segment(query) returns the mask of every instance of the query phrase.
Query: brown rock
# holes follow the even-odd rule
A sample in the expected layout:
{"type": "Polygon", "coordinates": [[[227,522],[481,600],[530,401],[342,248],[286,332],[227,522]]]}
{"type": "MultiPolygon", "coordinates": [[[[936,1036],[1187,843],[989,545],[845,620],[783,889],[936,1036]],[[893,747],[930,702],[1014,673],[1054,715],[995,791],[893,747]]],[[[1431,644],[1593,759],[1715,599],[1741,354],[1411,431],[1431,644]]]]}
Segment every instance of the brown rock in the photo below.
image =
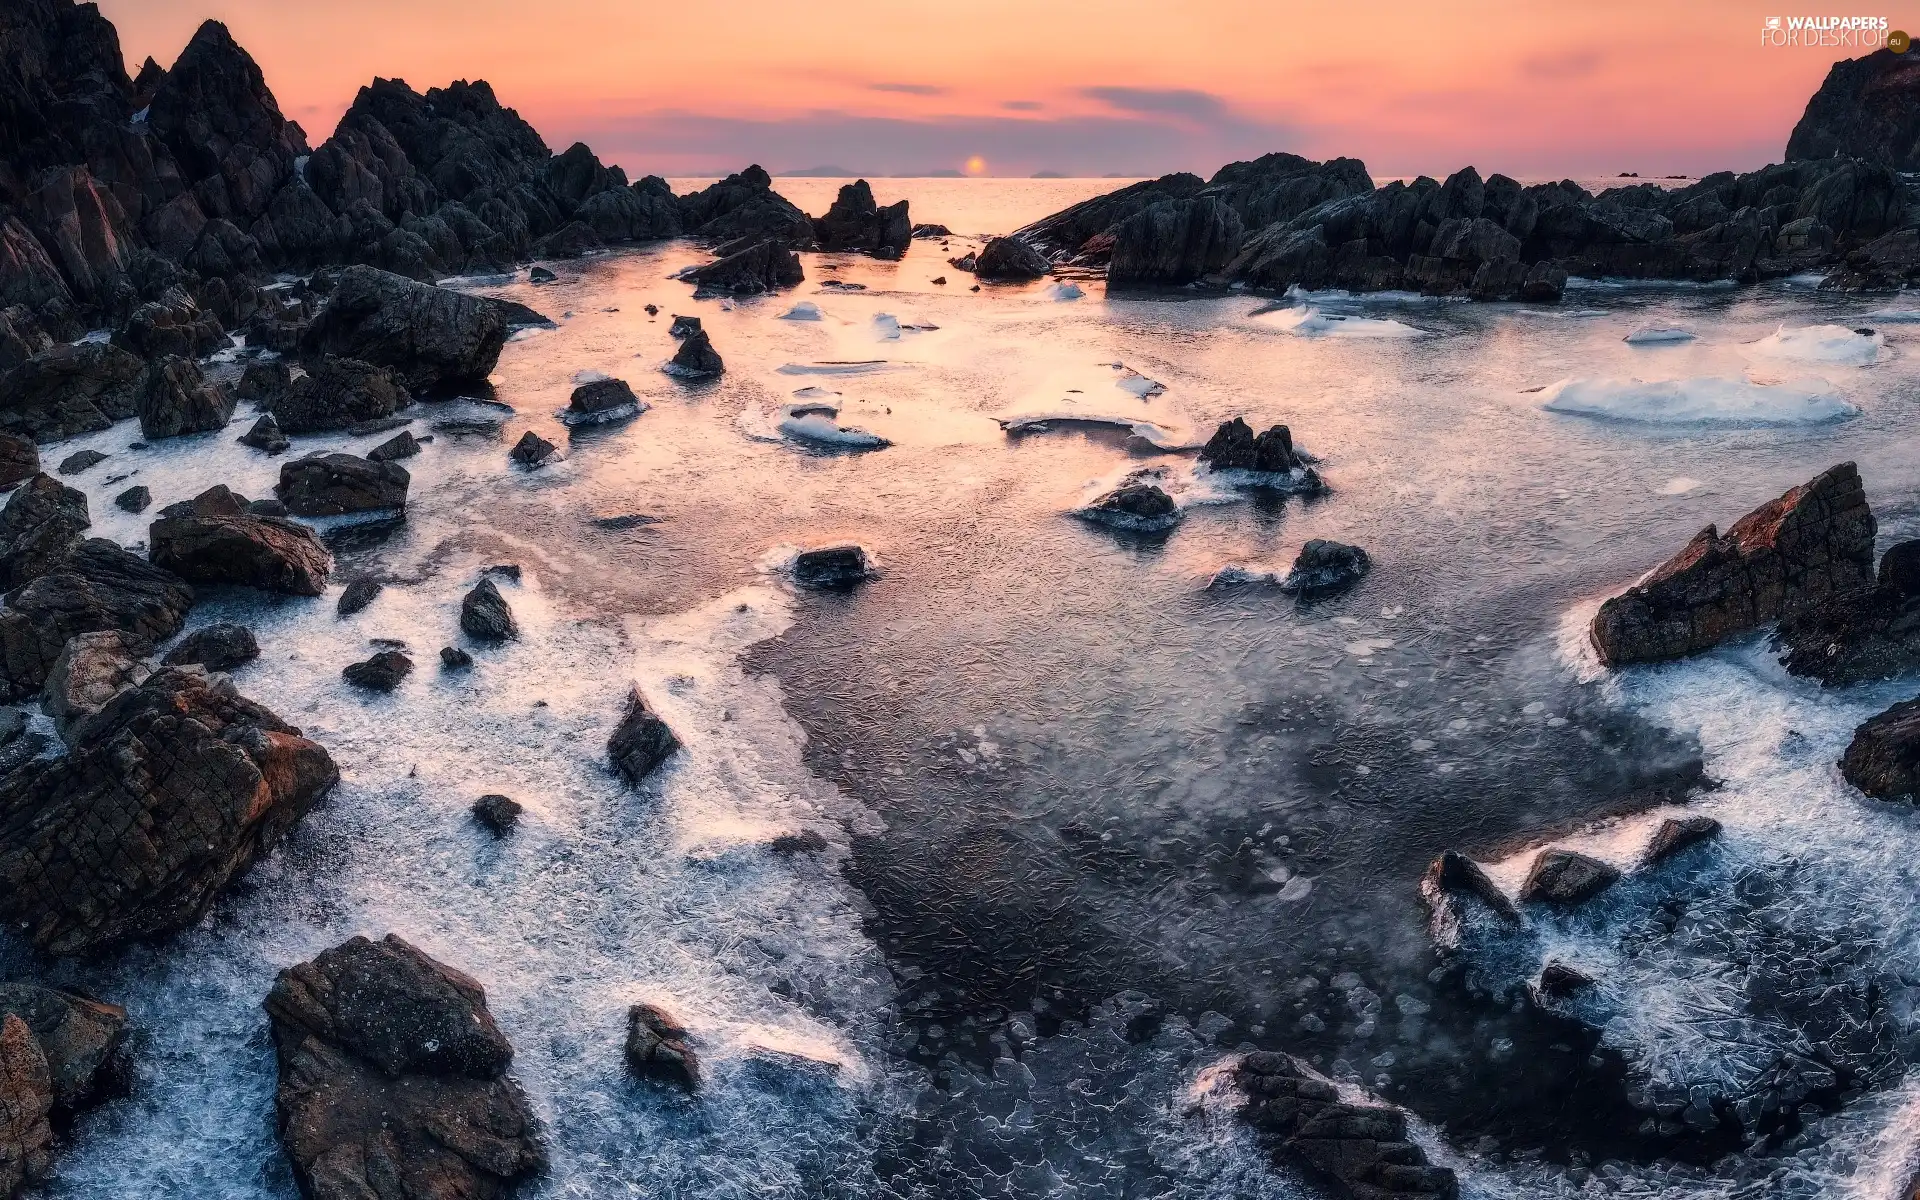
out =
{"type": "Polygon", "coordinates": [[[128,1020],[125,1008],[26,982],[0,983],[0,1012],[17,1017],[28,1025],[48,1064],[55,1108],[71,1113],[124,1086],[127,1067],[121,1056],[128,1020]]]}
{"type": "Polygon", "coordinates": [[[286,519],[250,513],[245,501],[220,484],[191,501],[166,507],[150,529],[150,557],[155,564],[193,582],[237,584],[296,595],[318,596],[324,591],[332,563],[331,555],[313,530],[286,519]]]}
{"type": "Polygon", "coordinates": [[[1235,1081],[1247,1100],[1240,1114],[1277,1158],[1294,1162],[1332,1187],[1334,1194],[1354,1200],[1392,1200],[1397,1197],[1417,1197],[1421,1200],[1455,1200],[1459,1192],[1453,1170],[1428,1164],[1424,1151],[1409,1138],[1407,1117],[1400,1109],[1341,1100],[1334,1084],[1290,1056],[1258,1050],[1245,1056],[1235,1070],[1235,1081]]]}
{"type": "Polygon", "coordinates": [[[53,1105],[52,1083],[48,1064],[28,1025],[19,1017],[8,1013],[0,1022],[0,1196],[13,1197],[25,1184],[45,1178],[51,1162],[52,1132],[48,1117],[53,1105]]]}
{"type": "Polygon", "coordinates": [[[629,1010],[625,1054],[629,1067],[636,1075],[669,1083],[692,1093],[698,1085],[698,1057],[688,1044],[688,1032],[679,1022],[663,1010],[653,1005],[635,1004],[629,1010]]]}
{"type": "Polygon", "coordinates": [[[0,701],[11,702],[39,693],[60,653],[73,636],[103,630],[115,630],[128,636],[128,644],[142,653],[178,632],[194,599],[192,590],[180,577],[131,554],[109,540],[90,539],[79,544],[61,565],[11,594],[0,614],[0,701]]]}
{"type": "Polygon", "coordinates": [[[1704,816],[1691,816],[1683,818],[1668,818],[1663,821],[1649,841],[1643,855],[1643,861],[1650,863],[1658,862],[1698,842],[1711,838],[1720,832],[1721,824],[1713,818],[1704,816]]]}
{"type": "Polygon", "coordinates": [[[611,761],[620,774],[630,783],[637,784],[667,760],[681,745],[677,737],[662,719],[652,711],[637,687],[630,691],[624,716],[609,740],[608,748],[611,761]]]}
{"type": "Polygon", "coordinates": [[[0,508],[0,592],[9,592],[56,569],[77,547],[90,523],[86,495],[44,474],[37,474],[9,496],[4,508],[0,508]]]}
{"type": "Polygon", "coordinates": [[[11,433],[0,432],[0,490],[14,487],[40,472],[40,461],[37,446],[31,438],[11,433]]]}
{"type": "Polygon", "coordinates": [[[1519,892],[1521,900],[1574,904],[1588,899],[1609,887],[1620,878],[1620,872],[1610,865],[1586,855],[1560,848],[1548,848],[1538,854],[1519,892]]]}
{"type": "Polygon", "coordinates": [[[1861,724],[1857,729],[1840,763],[1843,776],[1864,793],[1878,799],[1911,803],[1920,802],[1920,698],[1897,704],[1861,724]]]}
{"type": "Polygon", "coordinates": [[[312,517],[329,516],[404,508],[411,475],[402,467],[392,462],[376,462],[343,452],[310,456],[284,463],[275,494],[293,514],[312,517]]]}

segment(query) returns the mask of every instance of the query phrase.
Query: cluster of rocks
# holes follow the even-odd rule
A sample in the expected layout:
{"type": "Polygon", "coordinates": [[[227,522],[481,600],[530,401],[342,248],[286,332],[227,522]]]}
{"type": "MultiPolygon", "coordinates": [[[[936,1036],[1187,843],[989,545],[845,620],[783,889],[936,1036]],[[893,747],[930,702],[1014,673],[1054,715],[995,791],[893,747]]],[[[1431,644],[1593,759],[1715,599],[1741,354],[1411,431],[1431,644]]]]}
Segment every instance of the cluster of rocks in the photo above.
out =
{"type": "Polygon", "coordinates": [[[1407,1115],[1398,1108],[1343,1099],[1335,1084],[1288,1054],[1258,1050],[1244,1056],[1234,1069],[1234,1080],[1245,1100],[1240,1113],[1282,1166],[1303,1165],[1337,1195],[1358,1200],[1414,1199],[1453,1200],[1460,1192],[1452,1169],[1430,1164],[1424,1151],[1410,1138],[1407,1115]]]}
{"type": "Polygon", "coordinates": [[[0,983],[0,1196],[14,1197],[24,1186],[44,1180],[51,1164],[55,1125],[124,1087],[126,1071],[123,1050],[128,1014],[120,1007],[27,983],[0,983]]]}

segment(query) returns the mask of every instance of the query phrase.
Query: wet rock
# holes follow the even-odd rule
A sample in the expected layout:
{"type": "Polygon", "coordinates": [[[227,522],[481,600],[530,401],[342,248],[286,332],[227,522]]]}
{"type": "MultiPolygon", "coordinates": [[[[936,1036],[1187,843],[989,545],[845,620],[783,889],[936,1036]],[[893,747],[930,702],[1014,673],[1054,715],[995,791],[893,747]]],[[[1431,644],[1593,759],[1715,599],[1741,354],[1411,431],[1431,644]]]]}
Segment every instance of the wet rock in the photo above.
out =
{"type": "Polygon", "coordinates": [[[46,1179],[52,1164],[53,1132],[48,1118],[54,1104],[50,1067],[28,1025],[19,1017],[9,1013],[0,1019],[0,1196],[14,1197],[23,1186],[46,1179]]]}
{"type": "Polygon", "coordinates": [[[525,468],[535,468],[543,466],[553,458],[558,448],[552,443],[540,437],[531,430],[526,430],[509,453],[511,460],[525,468]]]}
{"type": "Polygon", "coordinates": [[[830,251],[861,250],[882,258],[898,258],[906,249],[913,235],[907,201],[903,200],[883,208],[877,205],[868,182],[863,179],[842,186],[827,213],[813,222],[819,249],[830,251]]]}
{"type": "Polygon", "coordinates": [[[1781,618],[1774,642],[1789,673],[1817,678],[1831,686],[1895,677],[1920,667],[1920,540],[1894,545],[1883,557],[1874,586],[1842,594],[1781,618]]]}
{"type": "Polygon", "coordinates": [[[495,642],[518,638],[519,630],[510,607],[491,577],[483,579],[463,597],[460,619],[461,629],[477,641],[495,642]]]}
{"type": "Polygon", "coordinates": [[[268,497],[247,502],[244,507],[247,513],[252,515],[285,519],[291,515],[285,505],[275,498],[268,497]]]}
{"type": "Polygon", "coordinates": [[[1591,639],[1602,661],[1611,666],[1682,657],[1844,593],[1871,585],[1875,525],[1855,464],[1846,461],[1741,518],[1724,536],[1710,525],[1644,581],[1604,603],[1591,624],[1591,639]]]}
{"type": "Polygon", "coordinates": [[[539,266],[535,266],[529,269],[529,282],[535,284],[547,284],[556,282],[558,277],[553,271],[539,266]]]}
{"type": "Polygon", "coordinates": [[[316,517],[404,509],[411,475],[397,463],[375,462],[346,453],[331,453],[309,456],[283,464],[275,493],[294,515],[316,517]]]}
{"type": "Polygon", "coordinates": [[[1295,1163],[1332,1184],[1337,1194],[1360,1200],[1388,1200],[1399,1196],[1452,1200],[1459,1195],[1453,1170],[1429,1165],[1424,1152],[1410,1140],[1406,1115],[1398,1109],[1341,1100],[1334,1084],[1290,1056],[1258,1050],[1243,1057],[1233,1075],[1247,1102],[1240,1112],[1278,1159],[1295,1163]]]}
{"type": "Polygon", "coordinates": [[[1442,906],[1450,896],[1472,896],[1508,922],[1519,923],[1520,915],[1512,900],[1493,881],[1479,864],[1466,856],[1450,849],[1445,851],[1430,865],[1421,882],[1422,896],[1438,918],[1442,906]]]}
{"type": "Polygon", "coordinates": [[[0,433],[0,490],[13,488],[40,472],[40,460],[37,447],[30,438],[8,433],[0,433]]]}
{"type": "Polygon", "coordinates": [[[600,236],[591,226],[579,221],[572,221],[537,241],[533,248],[539,256],[551,259],[576,259],[602,250],[606,247],[600,236]]]}
{"type": "Polygon", "coordinates": [[[481,796],[472,806],[471,811],[477,821],[497,837],[502,837],[509,833],[516,824],[523,811],[523,806],[505,795],[489,794],[481,796]]]}
{"type": "Polygon", "coordinates": [[[629,1008],[625,1055],[629,1068],[636,1076],[676,1086],[690,1093],[698,1087],[698,1057],[689,1044],[689,1033],[680,1022],[661,1008],[646,1004],[635,1004],[629,1008]]]}
{"type": "MultiPolygon", "coordinates": [[[[22,304],[13,304],[0,309],[0,372],[9,370],[51,347],[54,343],[33,310],[22,304]]],[[[0,265],[0,277],[5,275],[5,267],[0,265]]]]}
{"type": "Polygon", "coordinates": [[[1305,464],[1295,455],[1289,426],[1276,425],[1256,436],[1243,418],[1236,417],[1220,425],[1199,453],[1199,458],[1212,464],[1215,468],[1272,472],[1287,472],[1305,464]]]}
{"type": "Polygon", "coordinates": [[[765,241],[737,251],[715,261],[683,273],[679,278],[696,286],[696,296],[713,294],[748,295],[772,292],[804,282],[804,272],[797,255],[778,242],[765,241]]]}
{"type": "Polygon", "coordinates": [[[426,391],[443,384],[484,379],[495,367],[508,327],[497,308],[481,299],[418,282],[370,267],[356,266],[344,270],[302,342],[309,353],[337,355],[392,369],[407,388],[426,391]]]}
{"type": "Polygon", "coordinates": [[[229,622],[220,622],[202,627],[185,636],[168,652],[163,661],[168,666],[200,665],[210,672],[227,672],[257,658],[260,652],[254,633],[245,626],[229,622]]]}
{"type": "Polygon", "coordinates": [[[370,575],[360,575],[348,582],[337,603],[337,615],[344,616],[356,614],[368,607],[383,589],[384,585],[378,578],[370,575]]]}
{"type": "Polygon", "coordinates": [[[42,706],[64,739],[73,743],[78,723],[96,713],[124,688],[137,686],[150,673],[140,662],[138,653],[121,632],[110,630],[80,634],[70,639],[54,662],[42,691],[42,706]]]}
{"type": "Polygon", "coordinates": [[[307,373],[296,379],[267,406],[285,434],[300,434],[347,429],[361,423],[387,418],[411,402],[411,397],[390,371],[356,359],[330,356],[309,365],[307,373]]]}
{"type": "Polygon", "coordinates": [[[1027,280],[1040,278],[1051,272],[1052,265],[1041,253],[1026,242],[1012,237],[998,237],[989,240],[974,258],[972,272],[982,280],[1027,280]]]}
{"type": "Polygon", "coordinates": [[[1649,864],[1661,861],[1692,845],[1716,836],[1721,830],[1721,823],[1711,817],[1697,816],[1664,819],[1651,838],[1643,854],[1643,861],[1649,864]]]}
{"type": "Polygon", "coordinates": [[[915,239],[935,239],[953,236],[950,231],[945,225],[933,223],[920,223],[912,226],[911,237],[915,239]]]}
{"type": "Polygon", "coordinates": [[[280,427],[274,414],[270,411],[262,414],[250,429],[238,439],[241,443],[271,454],[282,453],[290,447],[290,441],[280,427]]]}
{"type": "Polygon", "coordinates": [[[634,415],[640,411],[638,399],[625,381],[618,379],[600,379],[576,387],[571,394],[566,419],[573,424],[585,424],[610,422],[634,415]]]}
{"type": "Polygon", "coordinates": [[[235,389],[236,398],[270,409],[292,384],[293,380],[288,363],[278,360],[247,364],[235,389]]]}
{"type": "Polygon", "coordinates": [[[420,451],[421,445],[411,432],[404,431],[369,451],[366,457],[372,462],[392,462],[417,455],[420,451]]]}
{"type": "Polygon", "coordinates": [[[1304,545],[1287,576],[1279,585],[1283,590],[1305,594],[1322,593],[1351,586],[1370,570],[1370,557],[1362,548],[1322,539],[1312,539],[1304,545]]]}
{"type": "Polygon", "coordinates": [[[629,784],[638,784],[654,771],[681,747],[679,739],[661,718],[652,711],[637,687],[630,691],[624,715],[609,739],[608,748],[610,760],[617,771],[629,784]]]}
{"type": "Polygon", "coordinates": [[[1144,181],[1086,200],[1019,229],[1016,235],[1050,257],[1068,256],[1077,265],[1096,266],[1105,264],[1114,246],[1114,227],[1136,214],[1167,201],[1187,199],[1195,195],[1206,183],[1194,174],[1178,173],[1144,181]]]}
{"type": "Polygon", "coordinates": [[[1863,793],[1877,799],[1920,804],[1920,698],[1896,704],[1858,726],[1840,762],[1842,775],[1863,793]]]}
{"type": "Polygon", "coordinates": [[[701,317],[673,314],[669,331],[669,335],[674,338],[684,338],[702,331],[701,317]]]}
{"type": "Polygon", "coordinates": [[[151,505],[152,499],[150,490],[143,485],[135,485],[120,492],[114,499],[115,505],[124,511],[136,514],[143,512],[151,505]]]}
{"type": "Polygon", "coordinates": [[[136,400],[147,369],[142,361],[123,349],[103,342],[77,345],[57,344],[0,375],[0,429],[44,442],[106,429],[116,421],[136,415],[136,400]]]}
{"type": "Polygon", "coordinates": [[[217,316],[203,310],[180,289],[171,289],[165,297],[141,305],[132,312],[124,326],[114,334],[114,342],[147,360],[171,357],[202,359],[228,346],[230,341],[217,316]]]}
{"type": "Polygon", "coordinates": [[[385,693],[393,691],[414,668],[410,657],[398,650],[381,650],[368,659],[350,664],[342,670],[342,679],[356,687],[385,693]]]}
{"type": "Polygon", "coordinates": [[[775,836],[769,844],[769,850],[777,856],[785,858],[803,854],[821,854],[828,848],[828,843],[824,836],[813,830],[804,830],[796,833],[786,833],[775,836]]]}
{"type": "Polygon", "coordinates": [[[0,1012],[25,1022],[47,1063],[54,1110],[70,1114],[124,1088],[128,1066],[124,1059],[124,1045],[129,1022],[125,1008],[23,981],[0,983],[0,1012]]]}
{"type": "Polygon", "coordinates": [[[805,550],[796,555],[792,570],[796,583],[813,587],[843,587],[862,581],[872,575],[872,565],[863,547],[850,542],[805,550]]]}
{"type": "Polygon", "coordinates": [[[1521,900],[1565,904],[1576,904],[1592,897],[1618,881],[1620,873],[1616,868],[1589,856],[1561,848],[1547,848],[1537,855],[1519,892],[1521,900]]]}
{"type": "Polygon", "coordinates": [[[451,646],[441,648],[440,655],[443,669],[451,671],[456,670],[465,670],[471,667],[473,663],[472,656],[467,651],[451,646]]]}
{"type": "Polygon", "coordinates": [[[317,596],[324,591],[333,559],[315,531],[287,519],[250,513],[245,502],[221,484],[186,503],[167,506],[149,529],[150,556],[154,564],[192,582],[235,584],[296,595],[317,596]]]}
{"type": "Polygon", "coordinates": [[[266,1001],[279,1067],[276,1107],[280,1138],[303,1194],[318,1200],[354,1200],[362,1197],[503,1199],[547,1164],[537,1120],[519,1087],[506,1075],[513,1049],[489,1013],[480,983],[390,934],[378,943],[359,936],[280,973],[266,1001]]]}
{"type": "Polygon", "coordinates": [[[1156,484],[1135,478],[1103,494],[1077,512],[1082,518],[1124,529],[1147,532],[1161,532],[1172,528],[1182,518],[1178,506],[1166,492],[1156,484]]]}
{"type": "Polygon", "coordinates": [[[700,376],[720,375],[725,369],[724,362],[712,345],[708,334],[703,330],[695,330],[686,336],[670,363],[678,373],[700,376]]]}
{"type": "Polygon", "coordinates": [[[43,474],[37,474],[10,495],[0,513],[0,592],[9,592],[57,568],[80,542],[91,521],[85,494],[43,474]]]}
{"type": "Polygon", "coordinates": [[[1163,201],[1134,214],[1113,227],[1108,279],[1113,284],[1177,285],[1192,282],[1219,271],[1233,259],[1246,232],[1243,221],[1231,206],[1213,196],[1163,201]]]}
{"type": "Polygon", "coordinates": [[[143,438],[158,439],[221,429],[231,419],[235,405],[234,397],[224,386],[207,380],[197,364],[187,358],[170,357],[153,362],[148,369],[136,402],[143,438]]]}
{"type": "Polygon", "coordinates": [[[1558,961],[1550,961],[1543,967],[1537,985],[1537,992],[1545,998],[1555,1000],[1566,999],[1595,983],[1592,977],[1572,967],[1558,961]]]}
{"type": "Polygon", "coordinates": [[[263,707],[238,695],[224,676],[209,676],[197,669],[164,667],[138,686],[121,691],[80,726],[66,758],[33,761],[0,780],[0,892],[0,910],[40,951],[74,954],[175,931],[196,923],[222,890],[283,835],[339,778],[330,756],[263,707]]]}

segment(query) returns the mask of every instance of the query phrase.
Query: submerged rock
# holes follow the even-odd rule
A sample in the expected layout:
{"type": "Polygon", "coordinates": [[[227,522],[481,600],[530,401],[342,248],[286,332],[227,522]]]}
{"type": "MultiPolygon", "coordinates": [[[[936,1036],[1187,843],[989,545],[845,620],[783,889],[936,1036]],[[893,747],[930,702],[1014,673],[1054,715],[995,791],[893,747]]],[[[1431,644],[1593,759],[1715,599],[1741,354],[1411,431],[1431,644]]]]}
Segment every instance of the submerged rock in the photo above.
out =
{"type": "Polygon", "coordinates": [[[229,622],[220,622],[202,627],[185,636],[165,655],[164,663],[171,666],[200,665],[210,672],[225,672],[256,659],[260,653],[255,634],[245,626],[229,622]]]}
{"type": "Polygon", "coordinates": [[[337,781],[338,773],[326,751],[235,690],[224,678],[190,668],[163,667],[137,687],[124,689],[80,725],[66,758],[33,761],[0,780],[0,879],[0,910],[36,947],[52,954],[73,954],[183,929],[197,922],[227,884],[274,844],[337,781]]]}
{"type": "Polygon", "coordinates": [[[302,346],[310,353],[337,355],[392,369],[408,388],[426,390],[449,383],[482,380],[494,369],[507,334],[507,323],[497,307],[480,298],[429,285],[364,265],[343,269],[326,302],[305,335],[302,346]]]}
{"type": "Polygon", "coordinates": [[[641,782],[681,747],[680,741],[664,721],[650,709],[636,686],[629,693],[625,713],[610,738],[608,745],[609,757],[617,771],[632,785],[641,782]]]}
{"type": "Polygon", "coordinates": [[[1722,536],[1710,525],[1642,582],[1603,603],[1591,624],[1590,637],[1603,663],[1612,666],[1682,657],[1829,599],[1873,584],[1874,522],[1855,463],[1845,461],[1744,516],[1722,536]]]}
{"type": "Polygon", "coordinates": [[[1586,855],[1561,848],[1547,848],[1537,855],[1519,892],[1521,900],[1568,904],[1579,903],[1596,895],[1619,880],[1620,872],[1610,865],[1586,855]]]}
{"type": "Polygon", "coordinates": [[[489,1012],[480,984],[391,934],[378,943],[359,936],[281,972],[266,1000],[279,1067],[276,1108],[280,1138],[303,1193],[317,1200],[357,1200],[374,1197],[499,1200],[547,1164],[537,1119],[520,1088],[505,1074],[514,1051],[489,1012]]]}
{"type": "Polygon", "coordinates": [[[1102,494],[1076,513],[1083,518],[1099,523],[1141,532],[1160,532],[1171,529],[1181,518],[1180,510],[1171,497],[1157,484],[1136,479],[1102,494]]]}
{"type": "Polygon", "coordinates": [[[103,538],[82,541],[57,567],[11,594],[0,614],[0,702],[13,702],[39,692],[58,657],[72,636],[113,629],[127,636],[129,645],[142,654],[179,631],[194,600],[193,591],[180,577],[160,565],[148,563],[103,538]]]}
{"type": "Polygon", "coordinates": [[[1558,961],[1550,961],[1543,967],[1537,985],[1537,990],[1540,995],[1549,999],[1565,999],[1591,986],[1594,982],[1592,977],[1572,967],[1558,961]]]}
{"type": "Polygon", "coordinates": [[[671,366],[679,373],[690,375],[706,376],[722,374],[725,369],[724,362],[712,345],[708,334],[704,330],[696,329],[687,335],[671,361],[671,366]]]}
{"type": "Polygon", "coordinates": [[[989,240],[974,258],[970,268],[978,278],[990,280],[1027,280],[1040,278],[1052,272],[1052,265],[1045,256],[1026,242],[1014,237],[997,237],[989,240]]]}
{"type": "Polygon", "coordinates": [[[1400,1196],[1455,1200],[1459,1189],[1452,1169],[1429,1165],[1424,1152],[1410,1139],[1406,1115],[1398,1109],[1341,1100],[1335,1085],[1288,1055],[1258,1050],[1243,1057],[1233,1075],[1247,1102],[1240,1113],[1282,1161],[1290,1159],[1333,1183],[1339,1194],[1359,1200],[1391,1200],[1400,1196]]]}
{"type": "Polygon", "coordinates": [[[1370,571],[1371,561],[1366,551],[1358,547],[1323,539],[1312,539],[1304,545],[1287,576],[1279,585],[1283,590],[1304,594],[1322,593],[1350,586],[1370,571]]]}
{"type": "Polygon", "coordinates": [[[1847,780],[1866,795],[1882,800],[1920,803],[1920,698],[1895,705],[1859,725],[1840,762],[1841,772],[1847,780]]]}
{"type": "Polygon", "coordinates": [[[637,1076],[677,1086],[690,1093],[696,1090],[698,1083],[698,1057],[688,1043],[688,1032],[680,1022],[656,1005],[636,1004],[629,1008],[625,1056],[630,1070],[637,1076]]]}
{"type": "Polygon", "coordinates": [[[366,660],[350,664],[342,670],[342,679],[356,687],[381,692],[392,692],[412,671],[414,665],[410,657],[397,649],[381,650],[366,660]]]}
{"type": "Polygon", "coordinates": [[[872,574],[871,562],[863,547],[851,542],[801,551],[795,558],[791,572],[796,582],[805,586],[820,587],[847,586],[864,580],[872,574]]]}
{"type": "Polygon", "coordinates": [[[519,630],[509,605],[492,578],[488,577],[481,580],[463,599],[460,620],[462,630],[477,641],[494,642],[517,638],[519,630]]]}
{"type": "Polygon", "coordinates": [[[83,450],[70,455],[61,461],[57,469],[61,475],[68,476],[81,473],[102,462],[106,461],[110,456],[98,450],[83,450]]]}
{"type": "Polygon", "coordinates": [[[523,811],[523,806],[505,795],[489,794],[481,797],[472,805],[471,810],[476,820],[497,837],[503,837],[513,829],[523,811]]]}
{"type": "Polygon", "coordinates": [[[592,381],[575,388],[571,395],[565,418],[569,424],[603,423],[623,419],[641,411],[638,399],[626,381],[608,378],[592,381]]]}
{"type": "Polygon", "coordinates": [[[0,592],[10,592],[58,567],[80,542],[91,521],[85,494],[43,474],[37,474],[10,495],[0,511],[0,592]]]}
{"type": "Polygon", "coordinates": [[[193,582],[236,584],[296,595],[316,596],[323,593],[332,563],[332,556],[312,529],[289,520],[250,512],[245,501],[220,484],[188,502],[167,506],[149,529],[150,556],[154,564],[193,582]]]}
{"type": "Polygon", "coordinates": [[[294,460],[283,464],[275,494],[294,515],[316,517],[404,509],[411,475],[395,463],[370,461],[347,453],[331,453],[294,460]]]}
{"type": "Polygon", "coordinates": [[[528,468],[535,468],[546,465],[556,454],[557,448],[554,444],[539,436],[531,430],[526,430],[509,453],[509,457],[520,466],[528,468]]]}
{"type": "Polygon", "coordinates": [[[274,414],[270,411],[262,414],[250,429],[238,439],[241,443],[271,454],[282,453],[290,447],[290,441],[280,427],[274,414]]]}
{"type": "Polygon", "coordinates": [[[350,357],[328,356],[309,366],[307,372],[266,405],[282,430],[290,435],[347,429],[361,423],[387,418],[412,401],[410,395],[390,371],[350,357]]]}
{"type": "Polygon", "coordinates": [[[149,367],[137,398],[137,409],[143,437],[158,439],[221,429],[232,418],[235,405],[234,398],[224,386],[207,380],[196,363],[186,358],[170,357],[156,361],[149,367]]]}

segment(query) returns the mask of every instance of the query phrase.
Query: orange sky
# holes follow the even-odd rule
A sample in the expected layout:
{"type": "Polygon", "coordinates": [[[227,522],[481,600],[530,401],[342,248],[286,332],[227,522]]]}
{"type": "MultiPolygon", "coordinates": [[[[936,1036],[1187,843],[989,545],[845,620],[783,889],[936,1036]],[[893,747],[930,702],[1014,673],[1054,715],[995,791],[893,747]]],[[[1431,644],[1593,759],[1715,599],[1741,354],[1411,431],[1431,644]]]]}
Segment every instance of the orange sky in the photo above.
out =
{"type": "Polygon", "coordinates": [[[101,0],[133,68],[149,53],[168,64],[203,17],[220,17],[261,63],[282,106],[319,143],[359,86],[376,74],[402,77],[420,89],[458,77],[485,78],[558,149],[579,138],[633,174],[706,174],[758,161],[777,172],[832,163],[874,175],[958,168],[978,154],[990,173],[1146,174],[1214,166],[1267,149],[1362,157],[1376,177],[1447,172],[1467,163],[1524,177],[1745,169],[1778,159],[1790,128],[1831,62],[1859,51],[1761,48],[1759,30],[1780,1],[1350,0],[961,0],[811,5],[782,0],[727,0],[727,4],[614,0],[101,0]]]}

